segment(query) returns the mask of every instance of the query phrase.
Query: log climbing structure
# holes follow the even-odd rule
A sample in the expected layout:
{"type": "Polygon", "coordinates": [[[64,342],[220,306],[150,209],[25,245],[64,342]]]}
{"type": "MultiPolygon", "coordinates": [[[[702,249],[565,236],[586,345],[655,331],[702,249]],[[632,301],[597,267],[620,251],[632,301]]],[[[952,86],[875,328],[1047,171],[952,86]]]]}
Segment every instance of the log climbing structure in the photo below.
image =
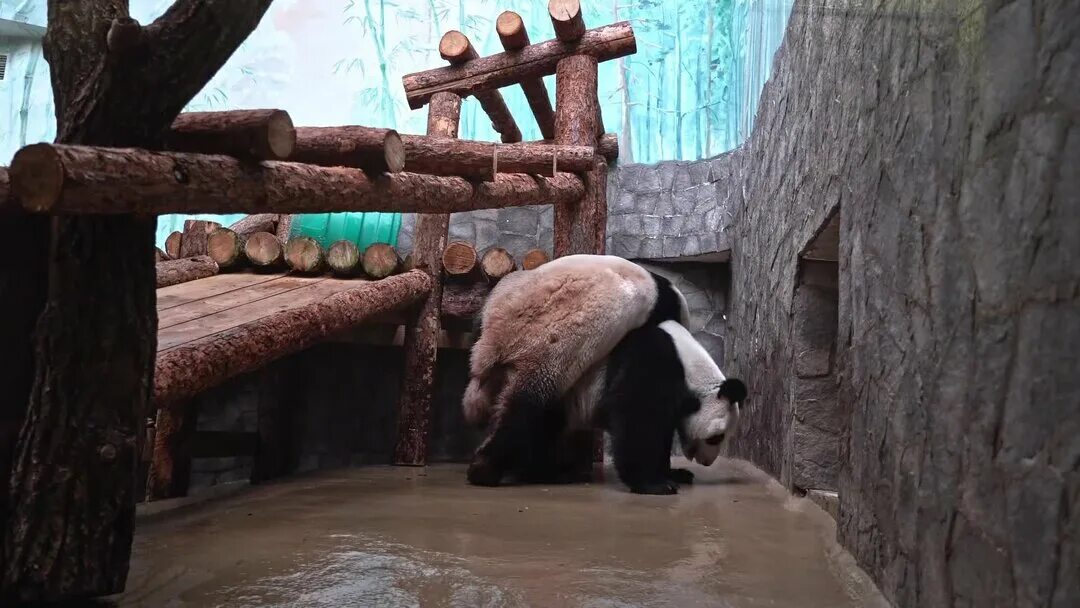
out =
{"type": "MultiPolygon", "coordinates": [[[[146,499],[155,500],[186,495],[192,450],[193,397],[225,381],[365,323],[394,323],[403,327],[404,368],[399,398],[394,463],[416,467],[426,463],[437,350],[443,327],[468,325],[491,285],[513,270],[534,268],[548,260],[548,251],[531,251],[517,260],[501,248],[478,252],[470,243],[448,242],[449,213],[540,204],[554,204],[554,256],[605,252],[607,166],[619,154],[616,136],[604,133],[597,96],[597,63],[636,53],[635,36],[628,21],[587,30],[578,1],[551,1],[549,8],[555,39],[531,44],[520,15],[502,12],[495,24],[505,52],[481,58],[461,31],[446,32],[438,50],[449,65],[405,76],[402,83],[411,109],[428,108],[427,134],[413,136],[365,126],[295,127],[286,111],[250,110],[180,114],[158,149],[35,144],[18,151],[9,170],[0,169],[0,212],[60,215],[247,213],[247,218],[230,227],[192,219],[157,252],[157,361],[145,459],[149,460],[146,499]],[[417,212],[413,250],[403,261],[389,244],[376,244],[362,251],[346,240],[325,248],[311,238],[288,238],[290,214],[346,211],[417,212]],[[500,143],[457,139],[462,99],[475,96],[500,136],[500,143]],[[526,143],[499,90],[520,85],[544,140],[526,143]],[[555,74],[554,108],[542,78],[555,74]]],[[[261,479],[276,474],[256,462],[261,479]]],[[[258,454],[273,454],[275,445],[261,445],[258,454]]],[[[260,434],[255,442],[273,442],[273,436],[260,434]]]]}

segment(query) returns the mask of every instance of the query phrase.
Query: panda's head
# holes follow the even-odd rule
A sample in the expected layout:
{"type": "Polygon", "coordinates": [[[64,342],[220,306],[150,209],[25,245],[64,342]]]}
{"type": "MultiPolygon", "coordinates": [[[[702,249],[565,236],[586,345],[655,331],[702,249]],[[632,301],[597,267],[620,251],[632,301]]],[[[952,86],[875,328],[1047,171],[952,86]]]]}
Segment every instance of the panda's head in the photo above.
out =
{"type": "Polygon", "coordinates": [[[748,393],[742,380],[725,378],[713,359],[685,327],[673,321],[668,321],[660,324],[660,328],[670,335],[684,372],[685,397],[680,414],[680,421],[677,429],[683,453],[686,457],[706,466],[711,465],[719,455],[726,439],[734,434],[739,418],[741,406],[748,393]]]}
{"type": "Polygon", "coordinates": [[[745,400],[747,391],[743,381],[733,378],[722,380],[719,386],[699,393],[692,392],[685,405],[685,415],[677,428],[683,453],[687,458],[706,466],[711,465],[719,455],[726,439],[732,436],[736,430],[740,414],[741,404],[745,400]]]}

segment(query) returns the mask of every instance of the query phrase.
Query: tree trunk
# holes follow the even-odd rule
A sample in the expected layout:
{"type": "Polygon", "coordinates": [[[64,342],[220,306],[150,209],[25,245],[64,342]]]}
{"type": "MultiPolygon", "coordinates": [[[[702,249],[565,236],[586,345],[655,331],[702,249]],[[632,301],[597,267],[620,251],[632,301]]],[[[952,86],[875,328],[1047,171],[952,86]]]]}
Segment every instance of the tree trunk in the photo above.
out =
{"type": "Polygon", "coordinates": [[[515,52],[508,52],[471,60],[461,66],[443,67],[404,76],[403,83],[410,108],[419,109],[429,102],[435,93],[448,92],[462,96],[475,95],[479,92],[489,91],[554,74],[559,60],[576,55],[586,55],[604,61],[636,53],[636,42],[631,24],[626,21],[586,31],[577,43],[569,44],[556,40],[531,45],[515,52]]]}
{"type": "Polygon", "coordinates": [[[145,500],[149,501],[186,496],[189,488],[191,467],[191,440],[196,431],[197,413],[194,402],[186,401],[181,403],[164,406],[159,409],[156,416],[154,442],[146,488],[145,500]]]}
{"type": "MultiPolygon", "coordinates": [[[[580,55],[567,58],[559,62],[557,76],[556,143],[567,145],[587,145],[596,143],[598,134],[597,61],[592,57],[580,55]]],[[[586,176],[586,196],[575,202],[555,206],[554,251],[556,257],[577,253],[602,253],[604,244],[597,241],[598,224],[606,222],[606,213],[601,217],[599,208],[607,203],[596,198],[601,192],[601,171],[606,175],[606,169],[596,169],[586,176]]]]}
{"type": "MultiPolygon", "coordinates": [[[[547,139],[554,139],[554,114],[546,86],[541,78],[534,78],[521,81],[520,85],[543,137],[547,139]]],[[[517,51],[529,45],[530,41],[523,20],[516,12],[506,11],[499,15],[496,22],[496,29],[503,47],[507,51],[517,51]]]]}
{"type": "Polygon", "coordinates": [[[317,274],[323,271],[325,267],[325,255],[318,241],[310,237],[295,237],[287,242],[284,248],[284,256],[289,268],[295,272],[303,274],[317,274]]]}
{"type": "Polygon", "coordinates": [[[208,236],[215,230],[221,227],[219,223],[210,221],[200,220],[187,220],[185,223],[179,258],[186,258],[208,255],[208,236]]]}
{"type": "MultiPolygon", "coordinates": [[[[105,595],[124,590],[133,530],[138,446],[148,408],[155,347],[154,218],[120,215],[112,217],[56,217],[49,222],[36,218],[6,229],[28,237],[33,246],[22,249],[20,273],[32,272],[41,278],[29,280],[3,268],[4,280],[20,284],[4,296],[39,309],[41,279],[48,277],[46,304],[35,331],[35,377],[11,480],[11,507],[4,540],[3,593],[21,600],[47,600],[105,595]],[[55,244],[48,257],[36,248],[55,244]]],[[[270,0],[181,0],[137,37],[136,48],[107,48],[109,28],[127,18],[125,1],[85,0],[78,3],[49,0],[49,23],[43,50],[51,68],[59,142],[108,146],[155,146],[182,107],[197,93],[259,21],[270,0]]],[[[0,317],[6,334],[22,325],[24,316],[7,314],[0,317]]],[[[22,388],[2,386],[4,395],[24,395],[22,388]]],[[[24,344],[5,335],[4,344],[24,344]]]]}
{"type": "Polygon", "coordinates": [[[365,249],[361,263],[366,276],[376,280],[382,279],[397,273],[401,268],[401,261],[396,251],[389,245],[385,243],[374,243],[365,249]]]}
{"type": "Polygon", "coordinates": [[[288,113],[281,110],[239,110],[215,112],[193,112],[180,114],[173,122],[166,138],[166,147],[171,150],[209,154],[223,154],[240,158],[264,160],[285,160],[293,153],[296,137],[292,121],[288,113]]]}
{"type": "Polygon", "coordinates": [[[345,240],[339,240],[332,244],[327,251],[327,262],[333,274],[343,277],[349,277],[356,276],[360,271],[360,263],[361,257],[359,249],[356,244],[351,241],[345,240]]]}
{"type": "Polygon", "coordinates": [[[185,400],[234,376],[261,368],[270,362],[313,345],[336,333],[358,325],[375,316],[407,309],[424,299],[433,287],[430,278],[422,272],[413,271],[374,282],[358,282],[355,288],[336,293],[321,301],[269,315],[239,326],[161,352],[157,358],[154,399],[163,406],[185,400]]]}
{"type": "Polygon", "coordinates": [[[196,256],[194,257],[161,262],[156,265],[156,287],[160,288],[213,276],[219,272],[219,265],[210,256],[196,256]]]}
{"type": "MultiPolygon", "coordinates": [[[[413,321],[406,325],[403,345],[404,363],[398,407],[397,436],[394,458],[395,464],[421,466],[426,463],[428,437],[430,430],[430,410],[435,377],[435,368],[440,328],[442,289],[441,255],[447,241],[449,214],[434,215],[426,214],[417,216],[412,256],[418,268],[428,274],[431,279],[431,291],[413,321]]],[[[446,92],[432,97],[428,113],[427,136],[457,137],[462,98],[446,92]]]]}
{"type": "Polygon", "coordinates": [[[335,127],[305,127],[297,129],[297,145],[291,159],[298,162],[327,166],[356,167],[372,175],[388,172],[397,173],[406,167],[406,157],[400,136],[395,130],[357,126],[335,127]]]}

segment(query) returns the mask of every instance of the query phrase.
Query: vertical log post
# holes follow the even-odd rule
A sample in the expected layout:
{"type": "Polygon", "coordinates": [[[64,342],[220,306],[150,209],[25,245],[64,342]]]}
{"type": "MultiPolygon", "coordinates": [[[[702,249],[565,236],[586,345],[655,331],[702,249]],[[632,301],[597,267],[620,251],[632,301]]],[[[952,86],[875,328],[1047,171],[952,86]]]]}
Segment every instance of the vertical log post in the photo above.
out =
{"type": "Polygon", "coordinates": [[[194,402],[187,401],[182,403],[162,404],[156,415],[154,441],[150,468],[146,484],[146,502],[150,501],[187,496],[190,482],[191,464],[190,440],[196,430],[197,414],[194,402]]]}
{"type": "MultiPolygon", "coordinates": [[[[430,428],[430,409],[435,380],[435,370],[440,324],[442,289],[442,270],[441,257],[447,242],[450,215],[446,214],[419,214],[417,217],[412,258],[415,265],[433,277],[433,289],[414,319],[406,325],[403,345],[405,358],[398,408],[397,437],[394,459],[396,465],[425,466],[430,428]]],[[[457,138],[462,100],[460,96],[450,93],[439,93],[432,97],[428,110],[427,135],[457,138]]]]}
{"type": "MultiPolygon", "coordinates": [[[[555,144],[595,145],[601,133],[599,121],[600,114],[597,93],[597,58],[585,55],[576,55],[559,60],[556,73],[556,101],[555,144]]],[[[586,192],[582,199],[576,203],[556,206],[554,222],[554,257],[578,253],[603,254],[605,250],[607,207],[606,195],[607,163],[603,157],[598,156],[593,169],[584,175],[586,192]]],[[[584,432],[572,435],[564,447],[568,451],[567,455],[583,472],[592,470],[591,463],[603,461],[603,432],[584,432]]],[[[563,40],[579,27],[567,28],[567,21],[580,20],[580,11],[567,10],[566,3],[551,3],[553,24],[563,40]],[[556,16],[555,5],[559,5],[560,14],[556,16]]]]}
{"type": "MultiPolygon", "coordinates": [[[[522,80],[520,84],[541,132],[545,139],[554,139],[554,114],[546,86],[541,78],[522,80]]],[[[517,13],[510,11],[503,11],[496,20],[496,29],[503,47],[507,51],[517,51],[529,45],[530,41],[523,20],[517,13]]]]}

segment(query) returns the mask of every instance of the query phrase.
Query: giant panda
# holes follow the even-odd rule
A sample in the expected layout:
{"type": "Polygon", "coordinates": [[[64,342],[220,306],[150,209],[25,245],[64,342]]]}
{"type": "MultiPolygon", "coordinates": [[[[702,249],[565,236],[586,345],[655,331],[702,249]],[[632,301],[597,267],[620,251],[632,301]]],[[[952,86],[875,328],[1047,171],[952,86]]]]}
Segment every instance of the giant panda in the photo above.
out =
{"type": "Polygon", "coordinates": [[[724,440],[735,431],[747,392],[743,381],[725,377],[709,354],[681,323],[665,321],[658,324],[647,324],[628,333],[607,358],[589,370],[548,417],[560,415],[563,428],[549,425],[535,430],[547,449],[520,465],[528,467],[524,474],[532,481],[550,481],[562,473],[553,449],[557,444],[557,434],[583,429],[603,428],[611,435],[615,468],[621,480],[636,494],[674,494],[679,483],[691,483],[694,477],[689,471],[670,468],[670,457],[673,439],[677,433],[685,457],[705,466],[711,465],[719,455],[724,440]]]}
{"type": "Polygon", "coordinates": [[[533,270],[512,273],[496,284],[480,312],[476,340],[470,355],[470,379],[462,403],[467,421],[490,429],[469,470],[469,481],[481,485],[497,485],[506,471],[520,465],[522,457],[540,450],[533,442],[539,428],[560,427],[561,420],[552,417],[553,404],[563,397],[591,367],[602,361],[628,332],[641,326],[673,320],[687,325],[689,316],[685,297],[667,280],[621,257],[601,255],[574,255],[558,258],[533,270]]]}

